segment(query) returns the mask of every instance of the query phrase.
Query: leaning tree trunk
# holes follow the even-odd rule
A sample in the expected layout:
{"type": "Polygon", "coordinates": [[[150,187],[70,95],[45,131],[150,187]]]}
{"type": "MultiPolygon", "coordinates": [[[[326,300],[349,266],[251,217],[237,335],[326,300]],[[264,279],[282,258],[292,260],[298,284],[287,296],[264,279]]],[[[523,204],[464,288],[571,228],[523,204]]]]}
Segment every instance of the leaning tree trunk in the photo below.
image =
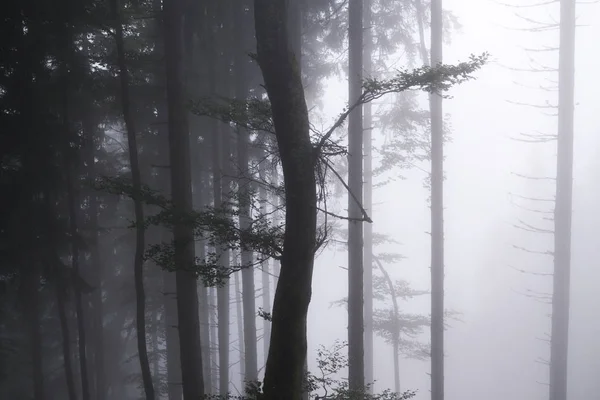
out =
{"type": "MultiPolygon", "coordinates": [[[[373,369],[374,355],[373,344],[374,340],[373,327],[373,223],[364,224],[364,252],[363,257],[364,263],[363,267],[364,291],[364,348],[365,382],[370,385],[374,383],[373,369]]],[[[363,165],[364,169],[363,186],[363,207],[367,213],[373,214],[372,193],[373,185],[372,150],[372,106],[370,102],[363,105],[363,165]]],[[[371,78],[373,73],[372,67],[373,45],[373,38],[371,0],[365,0],[363,13],[364,37],[364,45],[363,68],[366,77],[371,78]]],[[[373,387],[369,386],[369,392],[372,392],[373,387]]]]}
{"type": "Polygon", "coordinates": [[[204,383],[202,375],[202,361],[198,309],[197,284],[194,269],[195,265],[194,232],[193,227],[186,221],[185,216],[192,211],[191,169],[187,112],[185,106],[183,60],[183,18],[184,0],[167,0],[163,2],[166,69],[166,76],[170,161],[172,203],[179,217],[174,224],[174,253],[176,270],[177,309],[179,324],[178,329],[179,333],[183,396],[184,400],[196,400],[204,395],[204,383]]]}
{"type": "MultiPolygon", "coordinates": [[[[430,97],[431,137],[431,293],[431,400],[444,400],[444,262],[443,206],[443,121],[442,98],[439,93],[433,93],[430,97]]],[[[442,11],[442,0],[431,0],[431,65],[435,66],[442,62],[442,42],[443,34],[442,11]]]]}
{"type": "Polygon", "coordinates": [[[129,78],[125,56],[123,29],[121,21],[118,0],[111,0],[111,6],[115,25],[117,54],[120,82],[122,110],[125,122],[133,187],[133,196],[136,232],[136,243],[134,259],[134,274],[136,305],[136,327],[137,347],[145,395],[147,400],[154,400],[155,394],[148,357],[146,338],[145,313],[145,306],[146,302],[143,273],[145,244],[144,206],[142,200],[142,186],[136,135],[135,120],[131,108],[129,88],[129,78]]]}
{"type": "Polygon", "coordinates": [[[302,397],[303,371],[306,355],[306,319],[311,296],[311,289],[316,241],[316,181],[314,171],[315,157],[310,138],[308,112],[298,64],[289,44],[286,23],[288,0],[255,0],[254,14],[257,43],[257,59],[263,75],[267,92],[271,103],[276,136],[284,174],[286,211],[284,240],[280,274],[276,290],[273,308],[271,340],[264,381],[264,399],[269,400],[298,400],[302,397]]]}
{"type": "Polygon", "coordinates": [[[570,292],[572,200],[574,121],[574,64],[575,42],[575,0],[560,0],[560,7],[559,86],[557,162],[556,197],[554,219],[554,264],[552,310],[551,350],[550,367],[550,400],[567,400],[567,380],[570,292]]]}
{"type": "MultiPolygon", "coordinates": [[[[348,196],[348,332],[349,389],[357,391],[361,390],[365,387],[364,374],[364,337],[363,302],[363,227],[361,207],[363,182],[362,169],[363,156],[362,151],[363,134],[362,117],[362,106],[358,106],[349,114],[348,129],[348,186],[350,192],[348,196]]],[[[349,0],[349,7],[349,104],[353,104],[358,101],[362,92],[363,16],[363,0],[349,0]]]]}
{"type": "Polygon", "coordinates": [[[243,319],[242,302],[243,302],[241,293],[240,282],[240,273],[234,273],[234,286],[235,294],[234,299],[236,307],[236,319],[238,342],[239,363],[240,367],[241,383],[242,387],[244,387],[244,381],[246,374],[246,366],[244,358],[245,358],[244,343],[244,326],[243,319]]]}

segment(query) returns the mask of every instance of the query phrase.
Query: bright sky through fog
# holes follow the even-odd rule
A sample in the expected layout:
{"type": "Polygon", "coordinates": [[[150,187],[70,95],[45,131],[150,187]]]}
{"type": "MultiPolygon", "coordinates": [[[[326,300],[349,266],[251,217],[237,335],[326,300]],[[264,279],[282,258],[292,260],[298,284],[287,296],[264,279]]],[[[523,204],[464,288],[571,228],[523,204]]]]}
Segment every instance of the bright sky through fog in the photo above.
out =
{"type": "MultiPolygon", "coordinates": [[[[548,244],[548,238],[531,238],[513,227],[522,216],[529,216],[512,206],[510,194],[552,194],[552,185],[539,188],[532,183],[516,177],[511,173],[553,175],[555,150],[518,143],[510,139],[522,132],[556,133],[556,119],[542,115],[538,109],[510,104],[507,100],[525,103],[556,103],[556,94],[517,86],[514,82],[535,87],[544,82],[540,74],[514,72],[502,66],[528,68],[528,59],[523,48],[557,44],[558,32],[536,34],[508,29],[526,27],[527,23],[513,15],[517,11],[488,0],[444,0],[444,6],[455,13],[464,28],[444,50],[445,63],[464,60],[472,53],[490,52],[492,62],[476,75],[478,79],[450,92],[455,97],[445,102],[444,111],[450,114],[454,141],[446,147],[446,299],[448,306],[464,313],[464,323],[453,323],[447,334],[447,367],[446,380],[448,400],[530,400],[547,398],[547,367],[535,359],[547,357],[547,344],[541,340],[547,332],[549,307],[519,294],[531,289],[545,291],[549,282],[539,277],[525,277],[510,267],[543,270],[552,267],[551,258],[527,257],[512,247],[524,243],[542,248],[548,244]]],[[[573,320],[571,354],[571,400],[587,400],[597,395],[600,387],[589,371],[599,372],[600,346],[590,347],[600,336],[600,324],[588,322],[600,304],[590,304],[592,294],[599,290],[600,275],[589,262],[600,247],[600,232],[587,226],[600,218],[582,214],[600,197],[600,185],[593,185],[597,179],[600,120],[595,95],[600,87],[597,72],[600,68],[600,58],[596,55],[600,24],[578,28],[577,36],[575,204],[573,242],[573,320]]],[[[423,172],[411,172],[407,177],[375,192],[374,230],[394,236],[403,245],[384,249],[401,252],[409,258],[397,266],[389,266],[394,277],[408,279],[417,288],[429,288],[429,210],[426,203],[427,193],[422,186],[423,172]]],[[[346,295],[345,283],[347,256],[343,250],[328,249],[317,261],[309,323],[309,347],[313,353],[318,344],[331,345],[334,339],[346,340],[346,311],[341,308],[329,308],[330,303],[346,295]]],[[[400,378],[404,389],[419,389],[418,399],[428,399],[428,363],[402,360],[400,378]]],[[[391,348],[378,339],[376,343],[375,373],[379,388],[393,387],[391,348]]],[[[339,113],[347,96],[346,81],[332,82],[325,98],[325,110],[332,118],[339,113]]],[[[600,19],[600,6],[580,5],[578,9],[579,23],[591,25],[600,19]]],[[[428,313],[428,300],[405,303],[406,309],[428,313]]],[[[553,15],[543,9],[522,9],[527,16],[539,13],[539,19],[548,21],[553,15]]],[[[554,63],[558,55],[548,54],[546,59],[554,63]]]]}

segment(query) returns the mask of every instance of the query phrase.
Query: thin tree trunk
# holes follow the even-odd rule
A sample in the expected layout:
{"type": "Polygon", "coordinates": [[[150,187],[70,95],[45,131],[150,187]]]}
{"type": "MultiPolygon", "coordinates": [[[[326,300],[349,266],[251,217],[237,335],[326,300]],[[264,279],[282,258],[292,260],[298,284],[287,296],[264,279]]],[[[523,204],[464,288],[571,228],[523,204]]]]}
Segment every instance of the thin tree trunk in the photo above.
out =
{"type": "Polygon", "coordinates": [[[57,301],[57,305],[62,337],[63,358],[66,382],[69,396],[69,400],[76,400],[77,398],[76,390],[73,372],[71,347],[69,326],[66,311],[65,289],[60,276],[55,287],[57,301]]]}
{"type": "MultiPolygon", "coordinates": [[[[444,244],[443,221],[443,121],[442,98],[439,93],[433,93],[430,97],[431,127],[431,292],[431,400],[444,400],[444,244]]],[[[442,0],[431,0],[431,64],[435,66],[442,62],[442,44],[443,34],[442,11],[442,0]]]]}
{"type": "Polygon", "coordinates": [[[134,261],[134,276],[136,300],[136,325],[137,347],[145,395],[147,400],[155,400],[155,393],[148,357],[146,338],[145,313],[145,306],[146,300],[145,295],[143,271],[144,263],[145,239],[144,213],[142,199],[142,189],[135,123],[131,108],[129,88],[129,79],[125,56],[123,31],[118,0],[111,0],[111,6],[115,25],[117,54],[119,71],[122,109],[125,123],[133,188],[133,196],[136,232],[136,243],[134,261]]]}
{"type": "Polygon", "coordinates": [[[34,266],[27,266],[33,270],[25,273],[25,298],[23,299],[25,306],[26,320],[29,332],[31,344],[31,356],[34,400],[45,400],[44,383],[43,362],[42,339],[40,321],[39,298],[39,275],[38,268],[34,266]]]}
{"type": "MultiPolygon", "coordinates": [[[[163,5],[164,13],[164,23],[167,95],[171,181],[173,206],[183,217],[192,210],[190,144],[184,93],[183,50],[183,0],[166,0],[163,5]]],[[[204,385],[202,373],[202,362],[198,308],[197,285],[194,269],[195,263],[194,235],[193,228],[182,218],[174,224],[174,251],[175,255],[177,299],[183,396],[183,400],[196,400],[204,395],[204,385]]]]}
{"type": "MultiPolygon", "coordinates": [[[[271,313],[271,296],[269,263],[267,259],[261,263],[262,275],[262,306],[264,313],[271,313]]],[[[264,182],[266,182],[266,161],[264,161],[259,164],[259,180],[264,183],[259,185],[259,190],[260,212],[261,216],[266,216],[268,211],[267,209],[268,195],[264,182]]],[[[266,319],[263,319],[263,355],[265,365],[268,356],[270,336],[271,334],[271,322],[266,319]]]]}
{"type": "MultiPolygon", "coordinates": [[[[230,283],[227,277],[222,286],[217,289],[218,326],[219,374],[219,392],[221,396],[226,395],[229,391],[230,334],[230,283]]],[[[221,157],[225,171],[218,169],[218,172],[212,172],[218,177],[218,181],[213,184],[215,192],[215,206],[223,208],[226,213],[228,199],[223,200],[221,196],[224,195],[228,198],[230,197],[230,178],[228,173],[230,169],[230,131],[228,126],[220,125],[215,137],[216,142],[222,141],[219,153],[215,153],[215,157],[221,157]]],[[[230,251],[224,248],[220,250],[220,265],[225,273],[229,267],[230,263],[230,251]]]]}
{"type": "Polygon", "coordinates": [[[560,7],[559,87],[556,197],[554,219],[554,264],[552,310],[551,352],[550,367],[550,400],[567,400],[567,377],[568,355],[570,299],[572,200],[574,123],[574,69],[576,20],[574,0],[560,0],[560,7]]]}
{"type": "MultiPolygon", "coordinates": [[[[374,342],[373,327],[373,224],[368,223],[364,225],[364,252],[363,256],[364,262],[364,351],[365,373],[365,382],[370,385],[374,384],[373,370],[374,366],[374,351],[373,346],[374,342]]],[[[363,143],[364,191],[363,206],[366,212],[372,215],[373,211],[372,191],[373,183],[372,150],[372,107],[371,102],[363,105],[363,143]]],[[[363,59],[365,76],[371,79],[373,72],[372,68],[373,46],[373,38],[371,0],[365,0],[363,13],[364,37],[364,54],[363,59]]],[[[369,385],[369,392],[372,393],[373,387],[369,385]]]]}
{"type": "MultiPolygon", "coordinates": [[[[243,340],[245,352],[244,356],[245,370],[244,381],[251,382],[258,380],[257,358],[256,310],[255,297],[254,267],[250,267],[253,263],[254,256],[252,251],[244,248],[244,243],[242,243],[241,256],[241,265],[245,267],[242,271],[243,316],[244,330],[243,340]]],[[[241,2],[237,1],[234,7],[234,23],[236,48],[234,57],[235,71],[235,97],[240,100],[245,100],[248,93],[248,67],[247,50],[244,45],[246,32],[245,26],[247,22],[245,13],[246,1],[241,2]]],[[[250,184],[249,159],[248,149],[249,133],[246,129],[239,128],[237,139],[237,149],[239,174],[238,183],[238,197],[240,212],[239,221],[240,229],[245,230],[249,229],[251,225],[251,201],[249,189],[250,184]]]]}
{"type": "Polygon", "coordinates": [[[392,317],[394,322],[392,342],[393,342],[394,372],[395,392],[399,394],[401,390],[400,383],[399,358],[400,330],[399,324],[400,322],[400,312],[397,300],[397,296],[395,290],[394,285],[386,269],[384,268],[382,263],[375,257],[373,258],[383,275],[390,291],[393,308],[393,313],[392,317]]]}
{"type": "Polygon", "coordinates": [[[199,302],[200,306],[201,330],[201,339],[203,368],[205,387],[205,391],[208,395],[213,393],[212,382],[213,379],[212,374],[212,356],[210,334],[210,311],[209,288],[203,285],[199,288],[201,301],[199,302]]]}
{"type": "MultiPolygon", "coordinates": [[[[364,374],[364,342],[363,295],[363,228],[361,206],[363,194],[362,190],[363,186],[362,165],[363,158],[362,149],[363,140],[362,123],[362,105],[354,109],[349,116],[348,127],[348,184],[350,192],[355,196],[348,194],[348,211],[349,215],[348,228],[348,333],[349,389],[357,391],[361,390],[365,387],[364,374]]],[[[359,98],[362,92],[363,32],[363,0],[349,0],[349,104],[355,103],[359,98]]]]}
{"type": "MultiPolygon", "coordinates": [[[[98,203],[97,197],[95,193],[91,193],[89,197],[89,208],[91,237],[90,244],[90,254],[92,265],[92,283],[94,289],[91,295],[91,299],[93,311],[93,324],[95,333],[93,346],[94,352],[94,368],[96,396],[96,400],[105,400],[107,395],[106,390],[106,375],[104,355],[104,328],[103,287],[102,283],[103,269],[103,265],[100,253],[99,244],[98,203]]],[[[91,185],[96,177],[95,166],[95,151],[94,136],[95,130],[89,123],[89,121],[83,121],[86,125],[84,128],[88,136],[88,179],[91,185]]]]}
{"type": "MultiPolygon", "coordinates": [[[[217,343],[218,343],[217,320],[218,316],[217,315],[217,288],[209,288],[210,312],[211,317],[210,332],[211,341],[210,342],[211,360],[214,360],[211,365],[214,372],[216,369],[217,361],[219,358],[217,343]]],[[[212,392],[216,392],[219,386],[219,382],[218,378],[219,374],[213,372],[211,384],[212,388],[212,392]]]]}
{"type": "Polygon", "coordinates": [[[276,134],[284,175],[285,187],[286,221],[280,274],[273,307],[271,340],[264,381],[264,400],[299,400],[302,396],[304,375],[303,371],[306,358],[306,322],[308,307],[310,302],[316,240],[316,181],[314,171],[315,158],[310,136],[308,113],[298,63],[290,47],[286,26],[287,0],[255,0],[254,14],[257,43],[257,58],[271,103],[276,134]]]}
{"type": "Polygon", "coordinates": [[[246,374],[244,333],[243,315],[242,306],[242,300],[240,284],[240,274],[236,273],[234,276],[234,288],[235,292],[236,314],[236,321],[238,337],[238,344],[240,369],[241,387],[244,388],[244,382],[246,374]]]}
{"type": "Polygon", "coordinates": [[[70,232],[72,239],[72,269],[75,280],[74,287],[76,314],[78,337],[79,359],[82,396],[83,400],[90,400],[88,363],[86,351],[87,346],[85,325],[82,296],[80,284],[77,280],[81,279],[79,264],[79,246],[76,242],[79,235],[78,231],[77,216],[77,203],[75,197],[75,191],[71,174],[71,167],[67,164],[66,168],[67,192],[69,215],[70,232]]]}

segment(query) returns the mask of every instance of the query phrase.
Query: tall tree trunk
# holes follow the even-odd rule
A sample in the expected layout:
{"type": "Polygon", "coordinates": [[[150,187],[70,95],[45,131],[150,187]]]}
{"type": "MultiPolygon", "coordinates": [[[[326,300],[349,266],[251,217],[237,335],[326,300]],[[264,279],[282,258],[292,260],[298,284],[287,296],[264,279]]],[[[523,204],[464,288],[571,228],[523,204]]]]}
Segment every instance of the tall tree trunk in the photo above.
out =
{"type": "Polygon", "coordinates": [[[244,333],[243,313],[242,308],[242,298],[240,284],[240,274],[236,273],[234,276],[234,288],[235,292],[236,314],[236,319],[238,342],[239,357],[240,369],[241,387],[244,387],[244,382],[246,374],[244,333]]]}
{"type": "MultiPolygon", "coordinates": [[[[262,308],[265,313],[271,313],[271,302],[270,273],[268,260],[264,260],[261,265],[262,275],[262,308]]],[[[266,165],[266,161],[264,161],[259,164],[259,181],[264,184],[259,184],[258,192],[259,190],[260,212],[261,216],[266,216],[268,211],[267,209],[268,195],[265,185],[267,177],[266,165]]],[[[271,322],[264,318],[263,319],[263,355],[265,365],[268,356],[270,336],[271,334],[271,322]]]]}
{"type": "MultiPolygon", "coordinates": [[[[104,358],[104,323],[103,292],[102,277],[103,279],[103,264],[99,247],[98,199],[94,192],[89,195],[89,220],[91,234],[90,243],[90,254],[92,265],[92,285],[94,289],[91,295],[91,300],[93,311],[93,324],[95,333],[93,347],[94,351],[94,368],[96,396],[96,400],[105,400],[107,395],[106,390],[106,374],[104,358]]],[[[92,184],[96,177],[95,164],[95,144],[94,140],[95,130],[93,124],[90,123],[88,115],[85,122],[84,130],[88,138],[88,181],[92,184]]]]}
{"type": "MultiPolygon", "coordinates": [[[[217,302],[218,304],[217,295],[217,288],[209,288],[209,299],[210,303],[209,307],[211,319],[210,330],[210,338],[211,336],[210,344],[211,360],[214,360],[210,367],[214,370],[215,366],[219,357],[217,345],[218,341],[217,322],[217,302]]],[[[211,388],[212,386],[212,392],[216,392],[219,386],[218,377],[219,374],[213,372],[212,375],[211,388]]]]}
{"type": "MultiPolygon", "coordinates": [[[[169,400],[182,400],[182,386],[179,333],[178,331],[177,296],[175,273],[166,270],[162,272],[163,288],[164,319],[166,348],[167,390],[169,400]]],[[[159,149],[166,149],[169,144],[169,135],[167,123],[168,115],[166,101],[166,89],[165,91],[165,99],[158,104],[158,127],[159,149]]],[[[163,60],[165,56],[164,39],[165,35],[162,18],[156,18],[156,46],[155,51],[157,59],[163,60]]],[[[158,189],[166,196],[170,196],[170,175],[161,169],[158,173],[157,179],[158,183],[158,189]]],[[[157,161],[158,165],[169,165],[169,153],[164,151],[159,151],[157,161]]],[[[155,79],[159,87],[166,87],[164,69],[159,69],[155,79]]],[[[167,243],[172,240],[172,232],[165,228],[161,232],[160,242],[167,243]]],[[[156,14],[162,16],[162,0],[153,0],[153,9],[156,14]]]]}
{"type": "Polygon", "coordinates": [[[399,394],[401,390],[400,383],[399,359],[400,331],[400,313],[396,294],[393,282],[390,277],[387,271],[383,266],[383,265],[377,258],[373,258],[383,275],[390,291],[393,308],[392,313],[392,319],[394,323],[392,335],[393,352],[394,362],[394,374],[395,392],[399,394]]]}
{"type": "Polygon", "coordinates": [[[25,273],[24,292],[25,295],[23,300],[31,347],[32,376],[34,400],[45,400],[44,383],[43,359],[41,324],[39,305],[39,271],[37,266],[30,265],[26,266],[32,270],[25,273]]]}
{"type": "MultiPolygon", "coordinates": [[[[349,212],[348,231],[348,322],[349,386],[351,390],[361,390],[365,387],[364,374],[364,337],[363,302],[363,231],[362,214],[360,209],[363,195],[362,190],[363,186],[362,165],[363,158],[362,149],[363,140],[362,111],[362,105],[354,109],[349,116],[348,127],[348,184],[350,192],[355,196],[348,194],[348,208],[349,212]]],[[[363,32],[363,0],[349,0],[349,73],[348,77],[349,91],[349,104],[355,103],[359,98],[362,92],[363,32]]]]}
{"type": "Polygon", "coordinates": [[[201,334],[202,357],[205,388],[205,393],[209,394],[213,394],[212,383],[212,353],[210,343],[211,343],[210,336],[210,309],[209,288],[203,285],[199,288],[201,301],[199,302],[200,306],[201,334]]]}
{"type": "MultiPolygon", "coordinates": [[[[443,221],[443,121],[442,98],[438,92],[430,95],[431,131],[431,293],[431,400],[444,400],[444,244],[443,221]]],[[[442,62],[442,41],[443,37],[442,0],[431,0],[431,65],[435,66],[442,62]]]]}
{"type": "Polygon", "coordinates": [[[264,396],[266,400],[298,400],[302,397],[303,369],[306,357],[306,318],[310,301],[316,239],[316,181],[314,171],[315,157],[310,138],[308,112],[298,63],[290,46],[286,24],[287,0],[255,0],[254,14],[257,43],[257,57],[271,103],[277,141],[283,168],[285,188],[286,219],[281,267],[273,308],[271,340],[264,381],[264,396]]]}
{"type": "Polygon", "coordinates": [[[176,271],[177,307],[178,313],[183,396],[184,400],[196,400],[204,395],[204,385],[202,373],[202,361],[198,312],[198,303],[196,278],[193,271],[195,264],[194,237],[193,227],[186,223],[183,217],[192,210],[191,169],[188,125],[184,94],[183,51],[183,0],[166,0],[163,5],[164,13],[164,23],[167,99],[169,138],[172,204],[182,218],[174,223],[174,247],[176,271]]]}
{"type": "MultiPolygon", "coordinates": [[[[245,369],[244,380],[250,382],[258,380],[257,358],[256,310],[255,297],[254,266],[250,267],[254,260],[253,252],[244,248],[244,243],[242,243],[241,257],[242,273],[242,280],[244,337],[243,337],[245,353],[244,357],[245,369]]],[[[236,48],[234,57],[235,69],[235,97],[240,100],[245,100],[248,93],[248,67],[247,50],[245,46],[247,17],[245,11],[247,1],[238,2],[234,6],[234,23],[236,48]]],[[[239,175],[238,182],[238,198],[240,210],[239,222],[241,230],[248,230],[251,225],[251,201],[249,187],[251,183],[249,168],[249,131],[240,127],[237,138],[237,148],[239,175]]]]}
{"type": "Polygon", "coordinates": [[[69,396],[69,400],[77,400],[76,388],[74,378],[72,363],[72,358],[69,325],[66,310],[66,292],[62,278],[59,276],[55,285],[58,312],[61,329],[62,341],[63,358],[67,388],[69,396]]]}
{"type": "Polygon", "coordinates": [[[86,351],[87,347],[85,318],[83,306],[83,302],[80,283],[77,281],[81,278],[79,264],[80,259],[79,246],[76,241],[79,236],[77,218],[77,204],[71,169],[73,167],[67,163],[66,167],[67,195],[68,201],[70,232],[72,240],[72,269],[75,280],[74,287],[78,340],[79,357],[82,397],[83,400],[90,400],[89,376],[87,355],[86,351]]]}
{"type": "MultiPolygon", "coordinates": [[[[226,395],[229,391],[229,380],[230,370],[229,366],[230,358],[230,283],[227,277],[217,291],[218,326],[219,374],[219,392],[221,396],[226,395]]],[[[231,195],[231,189],[230,146],[230,127],[220,124],[216,133],[215,142],[221,142],[219,154],[215,152],[214,157],[220,157],[225,168],[222,169],[218,168],[218,172],[212,172],[218,177],[218,181],[213,184],[215,192],[215,207],[221,207],[227,212],[227,204],[231,195]],[[226,199],[221,198],[224,195],[226,199]]],[[[224,273],[227,273],[230,263],[230,251],[223,247],[220,251],[220,256],[219,261],[224,273]]]]}
{"type": "Polygon", "coordinates": [[[554,220],[555,227],[554,246],[554,264],[552,310],[551,350],[550,369],[550,400],[567,400],[567,375],[569,330],[571,246],[573,160],[574,122],[574,70],[576,17],[574,0],[560,0],[560,7],[559,86],[557,161],[556,197],[554,220]]]}
{"type": "Polygon", "coordinates": [[[180,354],[181,354],[179,336],[177,308],[177,292],[174,272],[162,271],[165,314],[165,336],[167,347],[167,388],[169,400],[180,400],[183,394],[182,389],[181,361],[180,354]]]}
{"type": "MultiPolygon", "coordinates": [[[[364,252],[363,256],[364,262],[364,348],[365,382],[370,385],[374,384],[373,367],[374,359],[373,310],[373,223],[366,223],[364,227],[364,252]]],[[[372,149],[372,133],[373,127],[371,102],[363,105],[363,165],[364,169],[363,206],[367,213],[372,214],[373,210],[372,194],[373,184],[372,149]]],[[[371,0],[365,0],[363,13],[364,36],[364,53],[363,58],[364,72],[368,79],[372,77],[373,38],[371,0]]],[[[372,392],[373,387],[369,385],[369,392],[372,392]]]]}
{"type": "Polygon", "coordinates": [[[134,275],[136,302],[136,325],[137,347],[145,395],[148,400],[154,400],[155,394],[148,357],[146,338],[145,313],[145,307],[146,301],[144,285],[144,271],[145,229],[144,212],[142,198],[142,188],[135,123],[134,117],[131,108],[129,88],[129,77],[126,63],[122,23],[120,17],[121,12],[118,0],[111,0],[111,6],[115,24],[117,53],[120,83],[122,109],[126,130],[133,189],[133,196],[136,232],[136,243],[134,259],[134,275]]]}

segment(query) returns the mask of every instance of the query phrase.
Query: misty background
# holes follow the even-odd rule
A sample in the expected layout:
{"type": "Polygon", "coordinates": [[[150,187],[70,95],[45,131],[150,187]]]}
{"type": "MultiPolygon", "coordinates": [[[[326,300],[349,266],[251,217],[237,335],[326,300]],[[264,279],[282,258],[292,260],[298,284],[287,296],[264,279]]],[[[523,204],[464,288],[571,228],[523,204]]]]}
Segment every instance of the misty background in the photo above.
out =
{"type": "MultiPolygon", "coordinates": [[[[446,394],[448,399],[542,399],[547,395],[549,350],[550,308],[547,300],[529,297],[536,293],[551,294],[551,277],[526,275],[516,269],[540,273],[552,273],[552,256],[531,255],[513,246],[537,250],[551,250],[552,236],[535,234],[516,228],[520,219],[531,224],[539,220],[517,205],[533,208],[531,204],[518,196],[554,198],[553,182],[535,181],[517,176],[555,177],[555,144],[524,143],[513,140],[521,133],[556,133],[556,117],[546,115],[554,111],[514,104],[510,102],[537,105],[556,104],[556,94],[538,88],[556,80],[555,73],[519,71],[542,65],[557,68],[557,53],[541,54],[525,50],[558,46],[558,31],[540,32],[522,31],[534,26],[519,16],[549,23],[558,21],[558,3],[545,8],[507,7],[500,2],[448,0],[443,5],[456,15],[462,28],[452,36],[452,44],[444,46],[444,60],[451,63],[463,59],[471,53],[490,52],[492,61],[479,72],[476,80],[451,89],[452,99],[444,102],[444,112],[449,115],[452,127],[452,142],[445,146],[445,201],[446,301],[448,306],[463,313],[463,322],[454,322],[446,334],[446,394]]],[[[596,94],[600,85],[595,76],[600,66],[600,59],[594,55],[594,41],[600,34],[598,4],[581,4],[577,12],[575,97],[575,149],[574,170],[570,348],[569,367],[569,399],[592,399],[599,391],[600,347],[595,339],[600,333],[600,324],[596,316],[600,301],[597,296],[600,274],[594,264],[600,250],[597,206],[600,194],[598,161],[600,142],[596,94]]],[[[388,269],[394,277],[408,279],[417,288],[428,288],[430,276],[428,190],[422,187],[423,171],[402,171],[407,178],[375,190],[374,229],[389,234],[402,243],[398,250],[408,259],[388,269]]],[[[345,335],[347,315],[338,308],[329,308],[329,304],[345,295],[347,274],[341,267],[346,264],[344,251],[328,251],[317,260],[309,323],[319,327],[309,331],[309,346],[314,351],[316,345],[330,342],[345,335]]],[[[419,389],[418,398],[428,398],[429,364],[404,358],[401,364],[403,386],[419,389]]],[[[378,387],[393,387],[393,371],[388,348],[379,337],[376,341],[375,375],[378,387]]],[[[327,89],[325,110],[332,116],[344,101],[344,81],[331,81],[327,89]]],[[[402,303],[410,310],[426,312],[430,306],[426,298],[402,303]]]]}

